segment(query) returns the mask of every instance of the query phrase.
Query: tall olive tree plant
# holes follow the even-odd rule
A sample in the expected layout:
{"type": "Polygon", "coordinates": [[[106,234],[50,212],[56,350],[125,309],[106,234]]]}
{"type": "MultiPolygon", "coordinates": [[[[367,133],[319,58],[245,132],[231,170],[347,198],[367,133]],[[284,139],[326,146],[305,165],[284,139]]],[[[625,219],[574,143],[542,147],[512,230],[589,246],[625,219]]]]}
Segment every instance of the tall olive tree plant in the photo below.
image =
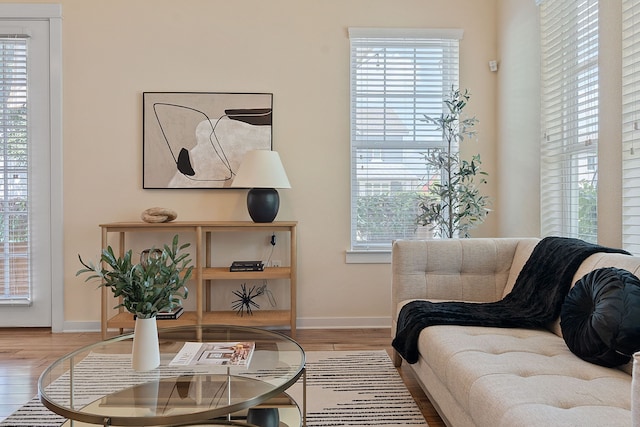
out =
{"type": "Polygon", "coordinates": [[[427,192],[419,195],[417,224],[429,227],[437,237],[451,238],[456,237],[469,237],[469,230],[482,223],[490,211],[488,197],[481,194],[478,188],[486,182],[487,173],[481,170],[480,154],[474,155],[470,161],[461,158],[458,149],[463,141],[476,135],[474,127],[479,121],[474,117],[463,118],[463,111],[471,96],[466,88],[463,93],[458,89],[453,89],[444,101],[445,109],[439,117],[425,116],[422,120],[434,125],[442,132],[443,140],[446,144],[442,149],[425,155],[425,161],[431,168],[441,171],[441,180],[429,183],[427,192]]]}

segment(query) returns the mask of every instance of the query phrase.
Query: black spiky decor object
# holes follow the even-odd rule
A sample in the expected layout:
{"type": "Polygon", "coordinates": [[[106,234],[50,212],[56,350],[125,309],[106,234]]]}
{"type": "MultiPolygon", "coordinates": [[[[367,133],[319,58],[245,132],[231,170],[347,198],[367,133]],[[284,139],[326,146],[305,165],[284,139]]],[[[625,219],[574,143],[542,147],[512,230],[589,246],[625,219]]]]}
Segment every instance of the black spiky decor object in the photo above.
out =
{"type": "Polygon", "coordinates": [[[258,304],[254,302],[254,298],[262,294],[253,286],[247,293],[246,284],[242,283],[240,291],[231,291],[240,299],[233,301],[232,306],[233,309],[236,310],[238,315],[243,316],[245,311],[248,315],[252,315],[252,307],[259,308],[258,304]]]}

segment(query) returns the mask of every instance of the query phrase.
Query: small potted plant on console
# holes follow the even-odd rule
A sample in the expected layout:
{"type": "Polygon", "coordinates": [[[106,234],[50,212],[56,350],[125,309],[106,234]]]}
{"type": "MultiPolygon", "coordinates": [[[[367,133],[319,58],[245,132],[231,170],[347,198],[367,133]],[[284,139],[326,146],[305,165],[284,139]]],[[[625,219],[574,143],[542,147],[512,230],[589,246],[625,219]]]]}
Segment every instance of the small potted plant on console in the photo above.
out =
{"type": "Polygon", "coordinates": [[[80,262],[84,268],[80,269],[75,275],[91,274],[85,281],[96,279],[101,280],[101,285],[111,289],[115,297],[122,297],[121,302],[114,308],[123,307],[135,316],[135,324],[132,357],[132,366],[135,370],[142,371],[154,369],[160,364],[156,317],[158,313],[172,310],[180,306],[182,300],[187,298],[188,290],[185,285],[191,277],[193,268],[189,253],[181,253],[189,244],[178,245],[178,235],[174,235],[171,246],[165,244],[163,249],[151,249],[143,252],[139,263],[132,263],[132,250],[127,251],[122,257],[116,257],[111,246],[103,250],[98,265],[83,261],[79,254],[80,262]]]}

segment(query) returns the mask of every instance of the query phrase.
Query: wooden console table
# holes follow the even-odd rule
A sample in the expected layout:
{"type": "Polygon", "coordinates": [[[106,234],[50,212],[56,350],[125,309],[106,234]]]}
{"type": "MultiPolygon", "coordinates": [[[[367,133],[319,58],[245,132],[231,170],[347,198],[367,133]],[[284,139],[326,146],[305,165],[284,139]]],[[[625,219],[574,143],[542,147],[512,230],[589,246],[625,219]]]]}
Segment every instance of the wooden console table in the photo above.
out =
{"type": "MultiPolygon", "coordinates": [[[[209,222],[195,221],[177,221],[165,223],[123,222],[100,224],[102,232],[102,250],[108,247],[108,233],[119,233],[119,247],[113,251],[123,256],[126,251],[126,233],[147,232],[169,232],[181,234],[193,233],[195,237],[195,254],[191,254],[195,264],[193,274],[196,292],[196,310],[192,312],[185,312],[177,319],[169,321],[171,326],[209,324],[255,326],[290,326],[292,339],[296,334],[296,291],[297,265],[296,222],[289,221],[285,222],[257,223],[246,221],[209,222]],[[230,272],[228,267],[212,267],[211,247],[214,234],[228,232],[255,232],[266,231],[273,232],[282,231],[290,233],[290,266],[266,267],[264,271],[230,272]],[[249,280],[288,279],[290,286],[290,308],[282,310],[255,310],[253,315],[238,316],[235,311],[210,311],[210,291],[213,280],[249,280]]],[[[106,339],[108,328],[131,329],[134,325],[133,315],[121,309],[116,315],[109,317],[109,311],[114,299],[109,289],[102,287],[101,298],[101,330],[103,339],[106,339]]]]}

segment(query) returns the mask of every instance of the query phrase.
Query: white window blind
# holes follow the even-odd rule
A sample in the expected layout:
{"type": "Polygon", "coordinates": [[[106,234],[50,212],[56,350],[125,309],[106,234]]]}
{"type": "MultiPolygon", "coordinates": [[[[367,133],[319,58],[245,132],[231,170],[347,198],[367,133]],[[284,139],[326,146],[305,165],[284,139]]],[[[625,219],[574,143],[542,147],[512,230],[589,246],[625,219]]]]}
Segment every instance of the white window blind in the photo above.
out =
{"type": "Polygon", "coordinates": [[[541,232],[542,236],[555,235],[580,238],[592,242],[597,242],[598,112],[598,0],[546,0],[540,6],[541,43],[542,51],[542,126],[543,134],[541,144],[541,232]]]}
{"type": "Polygon", "coordinates": [[[623,248],[636,255],[640,255],[640,103],[640,27],[640,5],[639,1],[623,0],[622,4],[623,12],[622,22],[623,40],[622,58],[623,62],[622,84],[623,120],[622,128],[623,146],[623,159],[622,166],[623,170],[622,195],[623,248]]]}
{"type": "Polygon", "coordinates": [[[353,28],[349,30],[351,49],[351,245],[353,250],[380,250],[389,249],[393,240],[420,237],[416,235],[417,194],[435,180],[440,180],[440,171],[428,168],[424,160],[426,154],[444,145],[441,133],[422,120],[425,115],[435,117],[442,113],[443,100],[458,83],[459,40],[462,36],[462,30],[423,30],[367,29],[353,28]]]}
{"type": "Polygon", "coordinates": [[[0,250],[2,254],[0,269],[2,276],[0,291],[0,303],[31,299],[29,259],[29,230],[27,164],[28,154],[27,97],[27,48],[28,39],[24,36],[0,35],[0,250]]]}

